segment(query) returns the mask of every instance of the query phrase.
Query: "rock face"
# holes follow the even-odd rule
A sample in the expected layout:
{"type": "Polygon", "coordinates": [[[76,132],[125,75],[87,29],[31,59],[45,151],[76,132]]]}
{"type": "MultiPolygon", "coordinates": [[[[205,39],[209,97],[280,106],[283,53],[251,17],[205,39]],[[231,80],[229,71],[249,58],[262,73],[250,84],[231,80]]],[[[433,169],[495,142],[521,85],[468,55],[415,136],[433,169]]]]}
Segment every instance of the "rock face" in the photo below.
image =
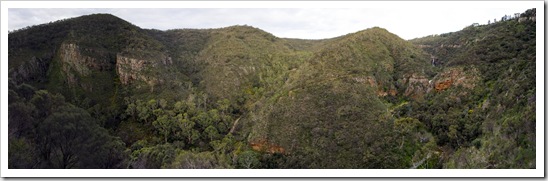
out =
{"type": "Polygon", "coordinates": [[[68,83],[69,87],[80,87],[88,91],[93,91],[93,82],[85,81],[84,79],[100,76],[103,74],[108,74],[117,75],[122,85],[129,85],[137,81],[145,84],[135,84],[137,88],[141,87],[146,84],[152,92],[154,87],[164,82],[158,72],[165,72],[166,67],[172,64],[172,59],[164,53],[158,52],[148,58],[134,58],[127,53],[117,53],[115,57],[113,52],[99,51],[92,48],[86,48],[73,43],[62,43],[58,51],[60,68],[64,76],[63,81],[68,83]]]}
{"type": "Polygon", "coordinates": [[[139,59],[131,58],[119,55],[117,55],[116,60],[116,67],[120,80],[123,85],[127,85],[131,83],[133,81],[138,79],[142,79],[146,81],[146,78],[139,75],[139,74],[145,67],[148,62],[139,59]]]}
{"type": "Polygon", "coordinates": [[[276,153],[281,154],[285,154],[285,150],[284,148],[280,146],[275,144],[269,143],[265,140],[261,140],[257,141],[251,141],[250,144],[251,148],[256,151],[261,152],[265,152],[270,154],[274,154],[276,153]]]}
{"type": "Polygon", "coordinates": [[[90,76],[91,72],[89,65],[96,61],[95,59],[90,57],[81,55],[79,48],[76,44],[62,44],[60,48],[60,57],[62,69],[66,76],[69,86],[73,86],[79,83],[78,77],[83,76],[90,76]]]}
{"type": "Polygon", "coordinates": [[[431,88],[430,80],[429,80],[424,76],[422,75],[412,74],[404,77],[404,84],[407,87],[404,93],[405,96],[411,97],[415,99],[422,97],[426,93],[430,92],[431,88]]]}
{"type": "MultiPolygon", "coordinates": [[[[123,85],[129,85],[135,82],[141,81],[150,87],[150,91],[153,92],[155,86],[161,84],[165,82],[161,77],[158,72],[167,73],[164,71],[166,67],[172,64],[172,58],[161,53],[157,58],[157,60],[144,59],[138,58],[134,58],[127,56],[117,54],[116,59],[116,70],[119,77],[120,81],[123,85]]],[[[141,87],[137,84],[137,88],[141,87]]]]}
{"type": "Polygon", "coordinates": [[[471,89],[475,87],[478,77],[478,71],[472,68],[472,69],[464,71],[462,67],[460,68],[451,68],[444,71],[440,73],[435,77],[431,80],[430,80],[424,76],[415,74],[405,75],[403,79],[403,83],[406,87],[404,94],[404,96],[410,97],[414,99],[420,98],[433,90],[438,91],[443,91],[448,89],[454,86],[461,86],[468,89],[471,89]]]}
{"type": "Polygon", "coordinates": [[[437,75],[434,79],[434,87],[436,91],[442,91],[448,89],[453,86],[461,86],[468,89],[473,89],[475,86],[478,78],[477,74],[479,74],[477,70],[473,68],[469,70],[465,71],[461,68],[451,68],[437,75]]]}
{"type": "Polygon", "coordinates": [[[436,91],[441,91],[445,90],[449,88],[453,82],[453,80],[451,79],[443,81],[441,81],[436,83],[435,86],[436,91]]]}
{"type": "Polygon", "coordinates": [[[371,76],[367,76],[365,77],[354,77],[353,80],[359,83],[367,84],[377,90],[377,96],[382,97],[384,97],[388,95],[394,96],[397,95],[397,92],[392,85],[389,90],[384,90],[382,84],[376,81],[375,77],[371,76]]]}
{"type": "Polygon", "coordinates": [[[63,71],[66,72],[74,71],[84,76],[88,76],[91,72],[91,71],[88,67],[88,65],[95,61],[94,58],[89,57],[87,56],[83,56],[80,54],[79,47],[75,44],[62,44],[60,50],[60,56],[62,64],[63,71]]]}
{"type": "Polygon", "coordinates": [[[63,43],[60,48],[60,56],[61,60],[64,64],[63,66],[64,70],[72,69],[81,74],[86,76],[90,74],[92,70],[103,71],[107,71],[112,69],[112,64],[109,60],[108,53],[103,51],[99,51],[92,49],[79,47],[78,45],[69,43],[63,43]],[[94,57],[88,55],[84,55],[83,51],[88,53],[87,54],[93,55],[94,57]]]}
{"type": "Polygon", "coordinates": [[[72,43],[62,43],[59,49],[59,54],[61,69],[66,77],[66,81],[70,87],[80,86],[86,90],[92,91],[93,87],[92,86],[80,81],[83,77],[88,77],[92,75],[94,71],[110,71],[113,66],[109,60],[108,53],[91,49],[86,49],[72,43]],[[86,52],[94,57],[89,56],[84,54],[83,52],[86,52]]]}

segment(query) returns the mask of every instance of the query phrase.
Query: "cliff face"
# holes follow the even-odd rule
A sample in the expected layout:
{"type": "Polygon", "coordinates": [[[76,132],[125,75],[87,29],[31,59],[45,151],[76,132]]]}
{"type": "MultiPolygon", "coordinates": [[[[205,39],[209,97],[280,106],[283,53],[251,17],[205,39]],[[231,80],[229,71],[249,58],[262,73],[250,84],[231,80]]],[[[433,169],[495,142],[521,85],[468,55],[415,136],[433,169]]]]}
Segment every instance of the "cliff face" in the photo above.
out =
{"type": "Polygon", "coordinates": [[[427,93],[430,92],[432,86],[430,80],[425,77],[427,76],[419,75],[415,74],[408,75],[403,78],[403,82],[406,87],[405,91],[403,95],[415,99],[422,97],[427,93]]]}
{"type": "MultiPolygon", "coordinates": [[[[57,56],[58,63],[62,76],[60,81],[66,83],[71,88],[81,88],[86,91],[101,90],[105,87],[98,87],[94,78],[108,76],[108,77],[117,76],[121,84],[127,86],[134,86],[138,88],[147,88],[153,91],[155,86],[159,85],[165,82],[166,75],[158,74],[159,70],[164,70],[173,64],[172,58],[164,53],[157,53],[158,55],[153,58],[134,58],[127,53],[119,53],[109,52],[95,48],[83,47],[73,43],[64,43],[59,46],[57,56]]],[[[40,69],[40,62],[37,58],[32,65],[36,64],[35,66],[23,65],[13,73],[21,74],[25,74],[32,68],[33,70],[40,69]]],[[[116,82],[106,81],[113,85],[116,82]]],[[[166,71],[164,74],[168,74],[166,71]]]]}
{"type": "Polygon", "coordinates": [[[76,44],[70,43],[63,43],[60,48],[60,58],[63,63],[63,70],[67,71],[71,69],[84,76],[89,76],[92,71],[107,71],[112,70],[113,66],[109,58],[110,58],[108,53],[104,51],[98,51],[92,48],[84,48],[80,47],[76,44]],[[89,55],[95,56],[93,57],[89,55]]]}
{"type": "Polygon", "coordinates": [[[120,81],[122,84],[127,85],[131,83],[132,81],[137,80],[145,80],[146,82],[146,77],[143,76],[138,74],[144,69],[146,64],[151,64],[147,62],[148,61],[132,58],[126,57],[119,55],[117,55],[116,60],[116,67],[118,75],[119,75],[120,81]]]}
{"type": "MultiPolygon", "coordinates": [[[[60,57],[62,64],[62,70],[67,73],[70,73],[74,71],[74,72],[79,74],[82,76],[89,76],[91,72],[89,68],[92,63],[96,61],[95,59],[87,56],[82,56],[80,53],[79,48],[77,45],[73,44],[62,44],[60,50],[60,57]]],[[[74,82],[74,80],[69,80],[69,82],[74,82]]]]}
{"type": "Polygon", "coordinates": [[[470,69],[465,71],[462,67],[453,67],[455,68],[450,68],[440,73],[433,79],[434,85],[434,89],[437,91],[442,91],[454,86],[461,86],[467,89],[473,89],[476,85],[479,80],[479,74],[478,70],[474,68],[470,68],[470,69]]]}
{"type": "Polygon", "coordinates": [[[377,96],[382,97],[388,96],[388,95],[392,96],[396,96],[398,94],[397,90],[395,90],[394,86],[389,85],[388,91],[384,89],[382,84],[376,81],[375,77],[371,76],[366,76],[364,77],[354,77],[353,80],[359,83],[365,84],[371,86],[375,91],[376,89],[377,96]]]}
{"type": "Polygon", "coordinates": [[[65,74],[67,82],[69,86],[73,87],[79,84],[83,87],[87,87],[86,89],[91,91],[93,88],[88,85],[83,84],[80,80],[86,77],[90,78],[95,71],[99,72],[112,70],[113,65],[110,63],[108,54],[106,52],[96,51],[92,49],[88,48],[84,49],[75,44],[71,43],[64,43],[60,46],[59,53],[59,58],[62,72],[65,74]],[[89,54],[93,54],[95,56],[93,57],[84,54],[81,49],[89,54]]]}
{"type": "MultiPolygon", "coordinates": [[[[468,89],[474,89],[479,78],[477,70],[475,69],[464,71],[462,67],[450,68],[439,73],[433,79],[428,79],[426,76],[415,73],[406,76],[398,81],[404,86],[403,96],[413,99],[418,99],[424,97],[424,95],[432,92],[433,90],[438,91],[443,91],[455,86],[461,86],[468,89]]],[[[397,91],[393,86],[387,90],[382,89],[383,85],[377,82],[373,76],[368,76],[364,77],[354,77],[353,80],[359,83],[367,84],[377,90],[378,97],[393,96],[399,95],[397,91]]]]}
{"type": "MultiPolygon", "coordinates": [[[[117,54],[116,59],[116,70],[122,85],[130,85],[137,82],[143,82],[149,87],[151,92],[154,91],[154,87],[163,83],[166,81],[155,70],[156,69],[164,70],[173,63],[171,57],[164,54],[160,54],[156,60],[134,58],[117,54]]],[[[136,84],[137,88],[141,88],[143,85],[136,84]]],[[[168,72],[164,72],[165,75],[168,72]]]]}
{"type": "Polygon", "coordinates": [[[400,80],[406,88],[403,94],[405,96],[414,99],[422,98],[426,94],[430,93],[434,90],[440,92],[438,91],[443,91],[455,86],[461,86],[467,89],[473,89],[476,85],[479,80],[479,74],[478,70],[474,68],[470,68],[466,70],[462,67],[451,67],[439,73],[432,79],[428,79],[426,76],[414,74],[404,76],[404,78],[400,80]]]}
{"type": "Polygon", "coordinates": [[[112,53],[104,50],[97,49],[99,48],[82,46],[76,43],[69,43],[65,42],[60,44],[55,55],[49,63],[47,74],[46,76],[49,80],[46,86],[53,91],[62,93],[67,97],[85,97],[94,101],[103,100],[114,94],[114,83],[115,75],[113,71],[115,66],[112,53]],[[100,79],[102,81],[96,81],[100,79]]]}

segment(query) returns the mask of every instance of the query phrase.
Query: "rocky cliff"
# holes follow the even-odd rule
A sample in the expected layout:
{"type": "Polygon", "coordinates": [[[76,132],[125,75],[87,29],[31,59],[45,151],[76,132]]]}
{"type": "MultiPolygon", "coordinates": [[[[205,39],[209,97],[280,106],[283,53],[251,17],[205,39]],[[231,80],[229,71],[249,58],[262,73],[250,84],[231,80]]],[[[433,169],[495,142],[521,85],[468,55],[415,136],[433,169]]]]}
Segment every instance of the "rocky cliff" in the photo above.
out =
{"type": "Polygon", "coordinates": [[[403,80],[403,84],[407,87],[402,95],[416,99],[423,97],[426,93],[430,92],[432,88],[431,80],[427,79],[424,75],[411,74],[406,76],[401,80],[403,80]]]}
{"type": "MultiPolygon", "coordinates": [[[[167,81],[154,70],[155,69],[165,70],[173,64],[171,57],[161,54],[154,60],[149,60],[134,58],[132,58],[118,54],[116,57],[116,68],[120,81],[124,85],[129,85],[135,82],[143,82],[149,87],[151,92],[153,92],[155,86],[162,84],[167,81]]],[[[136,84],[137,88],[141,88],[143,85],[136,84]]]]}
{"type": "Polygon", "coordinates": [[[477,69],[473,68],[467,68],[466,72],[463,67],[456,67],[454,68],[449,68],[440,73],[433,79],[434,87],[436,91],[442,91],[454,86],[461,86],[467,89],[473,89],[480,80],[479,73],[477,69]]]}

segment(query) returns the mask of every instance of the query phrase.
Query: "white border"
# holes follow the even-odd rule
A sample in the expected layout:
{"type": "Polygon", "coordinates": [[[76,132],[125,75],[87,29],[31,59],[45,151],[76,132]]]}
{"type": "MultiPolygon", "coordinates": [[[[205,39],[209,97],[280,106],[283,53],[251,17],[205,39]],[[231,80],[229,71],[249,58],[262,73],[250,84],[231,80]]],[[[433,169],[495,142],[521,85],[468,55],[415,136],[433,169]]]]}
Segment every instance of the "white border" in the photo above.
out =
{"type": "Polygon", "coordinates": [[[1,93],[2,107],[0,115],[2,119],[1,128],[1,156],[2,160],[1,167],[1,177],[8,177],[544,177],[544,69],[544,1],[509,1],[495,2],[491,1],[471,2],[459,2],[455,1],[445,2],[411,2],[407,1],[401,2],[392,1],[384,2],[342,1],[333,2],[287,1],[276,2],[272,1],[261,2],[239,1],[207,1],[201,2],[195,1],[189,2],[157,1],[153,2],[103,1],[85,1],[77,2],[55,1],[2,1],[0,5],[1,9],[1,56],[2,78],[1,93]],[[478,169],[462,170],[458,169],[448,170],[402,170],[380,169],[323,169],[295,170],[291,169],[281,170],[267,170],[263,169],[255,170],[224,169],[206,170],[186,170],[164,169],[133,170],[123,169],[101,170],[97,169],[81,170],[62,170],[50,169],[46,170],[34,169],[8,169],[7,155],[7,134],[8,118],[7,111],[8,103],[7,99],[8,91],[7,83],[8,73],[8,51],[7,30],[8,20],[8,8],[139,8],[171,8],[175,7],[186,8],[313,8],[378,8],[382,7],[411,8],[421,6],[442,7],[479,7],[502,8],[515,7],[536,8],[537,14],[537,44],[536,89],[537,149],[536,157],[537,162],[536,169],[520,169],[488,170],[478,169]]]}
{"type": "Polygon", "coordinates": [[[544,70],[546,57],[545,56],[545,36],[545,16],[544,1],[540,1],[543,2],[536,9],[536,63],[535,67],[536,71],[536,94],[535,92],[536,100],[536,155],[536,169],[542,171],[542,177],[544,177],[545,161],[545,122],[545,77],[546,75],[544,70]]]}
{"type": "Polygon", "coordinates": [[[0,67],[2,68],[0,72],[1,76],[1,86],[0,84],[1,92],[0,98],[1,102],[1,108],[0,113],[1,119],[0,132],[1,156],[0,161],[2,161],[0,167],[1,171],[0,173],[3,178],[4,174],[8,172],[8,138],[7,134],[8,122],[8,75],[8,39],[7,41],[8,33],[8,26],[7,19],[8,11],[5,2],[0,2],[0,18],[1,18],[0,22],[1,34],[0,38],[1,42],[1,54],[0,52],[1,60],[0,67]]]}
{"type": "Polygon", "coordinates": [[[9,169],[9,173],[2,173],[2,177],[543,177],[543,170],[533,169],[432,169],[418,169],[414,170],[408,169],[255,169],[251,170],[241,169],[150,169],[70,169],[66,170],[58,169],[9,169]]]}
{"type": "Polygon", "coordinates": [[[2,9],[13,8],[381,8],[392,7],[395,9],[407,9],[417,7],[448,7],[471,8],[480,7],[487,8],[517,8],[515,7],[526,8],[537,7],[544,1],[478,1],[470,2],[448,1],[289,1],[199,1],[109,1],[3,1],[2,9]]]}

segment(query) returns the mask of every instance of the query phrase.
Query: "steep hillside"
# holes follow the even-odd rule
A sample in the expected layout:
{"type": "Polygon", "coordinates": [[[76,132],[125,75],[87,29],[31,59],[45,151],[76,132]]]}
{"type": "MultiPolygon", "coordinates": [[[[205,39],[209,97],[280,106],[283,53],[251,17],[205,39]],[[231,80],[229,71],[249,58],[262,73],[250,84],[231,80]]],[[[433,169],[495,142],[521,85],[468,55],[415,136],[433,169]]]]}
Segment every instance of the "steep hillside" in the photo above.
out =
{"type": "Polygon", "coordinates": [[[445,72],[470,74],[474,76],[452,76],[442,85],[436,82],[436,89],[448,90],[428,96],[431,101],[419,102],[412,106],[414,111],[404,113],[420,119],[433,130],[438,138],[440,144],[450,146],[454,152],[447,156],[448,161],[443,166],[447,168],[535,168],[535,121],[535,96],[536,48],[535,37],[536,33],[535,8],[522,13],[519,17],[502,17],[502,21],[486,25],[472,25],[458,32],[451,33],[417,39],[411,41],[432,55],[435,65],[445,72]]]}
{"type": "MultiPolygon", "coordinates": [[[[104,14],[96,14],[59,21],[16,31],[9,34],[10,56],[10,78],[17,83],[27,83],[40,88],[46,88],[52,91],[61,93],[71,101],[84,100],[99,103],[106,107],[111,103],[119,105],[120,98],[117,94],[123,90],[119,85],[134,85],[130,88],[146,89],[153,92],[154,86],[167,81],[169,77],[162,77],[169,71],[167,65],[171,64],[171,58],[166,53],[165,47],[153,38],[144,34],[140,28],[112,15],[104,14]]],[[[73,102],[77,104],[87,104],[79,102],[73,102]]]]}
{"type": "Polygon", "coordinates": [[[273,96],[264,99],[257,111],[257,115],[250,118],[253,125],[249,142],[264,142],[282,147],[289,155],[285,164],[280,167],[317,168],[393,168],[410,167],[411,163],[407,160],[425,144],[412,145],[417,142],[411,139],[409,151],[397,149],[402,142],[394,129],[394,122],[382,97],[399,95],[395,83],[407,74],[414,74],[425,76],[422,71],[429,68],[428,59],[409,43],[381,28],[373,28],[341,37],[318,51],[303,65],[290,74],[282,89],[273,96]]]}
{"type": "Polygon", "coordinates": [[[272,65],[290,51],[286,47],[279,43],[279,39],[270,34],[256,28],[245,26],[233,26],[212,31],[210,41],[206,44],[206,48],[202,50],[198,56],[198,61],[202,62],[205,66],[203,70],[198,73],[201,78],[200,86],[210,95],[217,98],[227,98],[233,100],[244,92],[238,91],[247,88],[252,88],[258,85],[259,73],[271,68],[272,65]]]}

